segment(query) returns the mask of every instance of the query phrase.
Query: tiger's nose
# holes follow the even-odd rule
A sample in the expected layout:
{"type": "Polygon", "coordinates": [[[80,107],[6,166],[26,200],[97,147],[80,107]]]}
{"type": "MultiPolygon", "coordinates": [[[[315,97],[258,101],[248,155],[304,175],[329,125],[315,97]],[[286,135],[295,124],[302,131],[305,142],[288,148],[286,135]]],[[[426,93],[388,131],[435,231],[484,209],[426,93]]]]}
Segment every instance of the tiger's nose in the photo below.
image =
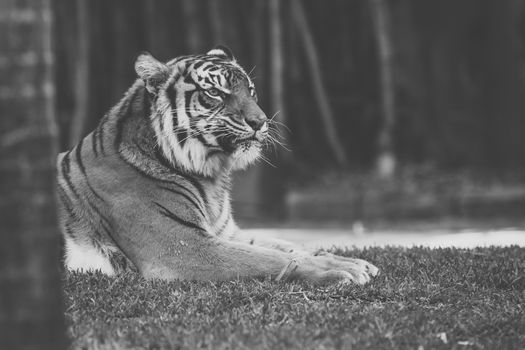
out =
{"type": "Polygon", "coordinates": [[[263,127],[267,120],[267,118],[265,114],[258,114],[256,115],[250,115],[245,118],[246,122],[254,131],[258,131],[259,130],[263,127]]]}

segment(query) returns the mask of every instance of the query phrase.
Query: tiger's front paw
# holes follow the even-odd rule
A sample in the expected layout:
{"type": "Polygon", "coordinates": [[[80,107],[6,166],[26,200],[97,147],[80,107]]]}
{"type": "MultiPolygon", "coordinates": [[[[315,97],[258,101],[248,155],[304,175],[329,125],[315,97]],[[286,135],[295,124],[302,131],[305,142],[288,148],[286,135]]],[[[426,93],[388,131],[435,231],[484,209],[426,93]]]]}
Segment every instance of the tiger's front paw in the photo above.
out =
{"type": "Polygon", "coordinates": [[[316,252],[315,256],[325,257],[357,266],[362,270],[363,270],[369,275],[373,277],[377,276],[380,270],[374,265],[365,260],[353,258],[346,257],[338,255],[324,251],[316,252]]]}
{"type": "Polygon", "coordinates": [[[334,255],[329,253],[328,253],[312,257],[311,263],[313,268],[313,272],[309,279],[311,279],[318,283],[324,284],[339,283],[355,283],[361,285],[368,283],[372,278],[378,274],[379,270],[376,266],[364,260],[348,258],[334,255]]]}

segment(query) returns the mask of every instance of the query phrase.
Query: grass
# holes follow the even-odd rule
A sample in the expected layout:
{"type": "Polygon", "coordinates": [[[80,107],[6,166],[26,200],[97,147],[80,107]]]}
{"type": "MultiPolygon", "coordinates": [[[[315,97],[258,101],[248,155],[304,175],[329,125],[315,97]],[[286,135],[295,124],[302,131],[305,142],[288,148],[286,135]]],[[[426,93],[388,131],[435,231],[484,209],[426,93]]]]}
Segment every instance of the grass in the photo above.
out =
{"type": "Polygon", "coordinates": [[[186,282],[145,281],[134,273],[112,278],[97,274],[68,274],[64,280],[67,324],[72,348],[105,349],[193,349],[200,348],[223,349],[332,349],[525,349],[525,249],[516,247],[504,248],[479,248],[474,250],[410,248],[374,248],[363,250],[340,250],[336,253],[367,259],[380,267],[382,274],[366,286],[338,286],[320,287],[302,283],[278,283],[270,281],[186,282]]]}

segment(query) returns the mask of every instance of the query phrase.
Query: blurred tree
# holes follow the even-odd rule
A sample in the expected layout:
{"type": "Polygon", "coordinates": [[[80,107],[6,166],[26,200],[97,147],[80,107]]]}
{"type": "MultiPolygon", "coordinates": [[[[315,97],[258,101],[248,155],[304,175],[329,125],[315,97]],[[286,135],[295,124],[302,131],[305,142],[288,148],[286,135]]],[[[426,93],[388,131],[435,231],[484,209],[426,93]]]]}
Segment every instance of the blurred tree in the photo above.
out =
{"type": "Polygon", "coordinates": [[[74,86],[75,106],[70,126],[69,141],[69,146],[73,147],[84,137],[85,130],[88,120],[89,91],[90,81],[90,39],[89,41],[90,31],[89,24],[90,24],[88,0],[76,0],[76,47],[74,86]]]}
{"type": "Polygon", "coordinates": [[[379,130],[376,169],[378,175],[384,178],[389,178],[393,176],[396,166],[396,158],[393,139],[395,124],[395,115],[396,111],[395,102],[395,95],[393,75],[393,49],[392,40],[390,36],[391,28],[390,11],[387,0],[372,0],[370,3],[375,30],[378,56],[378,66],[380,73],[380,79],[382,122],[379,130]]]}
{"type": "Polygon", "coordinates": [[[0,349],[65,349],[65,337],[59,271],[59,236],[57,226],[53,190],[57,132],[54,105],[53,53],[51,44],[52,22],[51,0],[32,1],[13,0],[0,2],[0,92],[1,126],[0,143],[0,209],[2,226],[0,244],[0,349]]]}
{"type": "MultiPolygon", "coordinates": [[[[270,0],[267,5],[267,16],[268,20],[266,28],[268,29],[269,63],[267,78],[269,91],[266,95],[269,101],[267,110],[268,118],[273,119],[274,132],[270,131],[270,135],[275,138],[276,143],[273,154],[267,152],[263,156],[266,160],[260,168],[260,178],[258,182],[258,195],[262,211],[270,217],[285,217],[284,200],[286,184],[288,179],[284,165],[288,155],[278,143],[286,143],[285,135],[279,129],[279,125],[286,123],[287,111],[285,88],[285,61],[284,56],[283,13],[282,9],[284,2],[280,0],[270,0]]],[[[261,65],[265,55],[257,59],[261,65]]],[[[254,15],[264,18],[264,12],[254,15]]],[[[264,6],[259,4],[259,10],[264,11],[264,6]]],[[[255,31],[259,35],[263,34],[255,31]]]]}
{"type": "Polygon", "coordinates": [[[486,151],[492,164],[503,165],[517,163],[525,166],[524,158],[525,154],[523,144],[523,132],[525,125],[523,121],[523,97],[525,93],[523,86],[523,74],[518,74],[523,68],[523,59],[519,60],[517,45],[518,38],[516,33],[518,14],[523,5],[521,1],[511,0],[501,0],[497,2],[485,0],[486,12],[491,14],[487,21],[487,43],[483,51],[483,66],[485,74],[484,86],[484,99],[489,115],[487,133],[486,151]]]}
{"type": "Polygon", "coordinates": [[[346,152],[338,134],[334,115],[332,111],[332,106],[328,98],[326,89],[322,78],[321,65],[309,24],[308,25],[306,14],[302,4],[299,0],[292,0],[291,2],[293,19],[300,34],[308,65],[308,71],[311,75],[313,85],[314,95],[320,111],[320,116],[324,126],[324,130],[327,141],[333,153],[335,159],[339,166],[345,166],[347,162],[346,152]]]}
{"type": "Polygon", "coordinates": [[[189,0],[181,0],[181,9],[184,16],[185,26],[185,35],[189,54],[197,54],[203,51],[207,50],[204,35],[203,22],[201,19],[207,16],[203,16],[199,8],[203,1],[189,0]]]}
{"type": "Polygon", "coordinates": [[[269,0],[269,29],[270,33],[269,37],[270,53],[270,68],[269,77],[271,86],[270,87],[270,100],[272,113],[276,113],[275,119],[283,122],[285,113],[284,110],[284,79],[283,38],[281,21],[281,8],[279,0],[269,0]]]}
{"type": "Polygon", "coordinates": [[[208,5],[208,14],[210,22],[213,41],[215,45],[221,44],[224,45],[226,44],[226,34],[225,21],[227,14],[223,5],[220,0],[209,0],[208,5]]]}
{"type": "Polygon", "coordinates": [[[395,58],[392,69],[395,75],[396,109],[396,121],[394,131],[394,141],[397,159],[402,159],[407,163],[421,162],[427,160],[430,136],[431,132],[427,126],[426,117],[430,113],[429,102],[431,98],[425,77],[425,63],[423,59],[420,28],[416,24],[415,10],[411,4],[413,0],[400,0],[397,5],[389,7],[391,12],[390,35],[395,51],[395,58]]]}
{"type": "MultiPolygon", "coordinates": [[[[268,81],[269,80],[260,78],[267,76],[267,61],[265,53],[267,52],[267,28],[269,24],[266,20],[267,10],[267,0],[254,0],[254,2],[249,13],[250,22],[250,45],[251,61],[253,65],[253,69],[249,69],[252,71],[250,75],[254,80],[257,87],[257,92],[259,100],[259,103],[264,105],[268,99],[266,97],[268,81]]],[[[269,113],[274,113],[277,111],[272,111],[269,113]]]]}
{"type": "Polygon", "coordinates": [[[162,30],[161,26],[163,23],[159,20],[158,16],[159,10],[159,6],[160,1],[145,1],[144,4],[145,8],[144,11],[146,19],[147,32],[148,50],[150,50],[152,54],[159,56],[162,45],[161,34],[162,30]]]}

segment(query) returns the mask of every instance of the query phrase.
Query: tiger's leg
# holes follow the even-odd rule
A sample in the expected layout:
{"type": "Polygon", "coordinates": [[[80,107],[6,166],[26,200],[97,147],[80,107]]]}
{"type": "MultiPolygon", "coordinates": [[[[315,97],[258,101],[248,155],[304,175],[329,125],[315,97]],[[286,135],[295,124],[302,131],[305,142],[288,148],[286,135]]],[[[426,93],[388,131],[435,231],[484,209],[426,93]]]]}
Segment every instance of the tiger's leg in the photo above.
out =
{"type": "Polygon", "coordinates": [[[319,249],[315,250],[306,248],[285,240],[269,237],[262,237],[246,231],[237,230],[231,238],[233,240],[253,245],[260,246],[289,253],[297,253],[310,254],[316,256],[323,256],[349,264],[352,264],[365,271],[372,276],[376,276],[379,271],[377,267],[370,263],[364,260],[340,256],[319,249]]]}
{"type": "Polygon", "coordinates": [[[229,239],[233,241],[240,242],[251,245],[259,246],[277,250],[289,253],[298,252],[303,252],[307,253],[308,250],[298,245],[288,241],[276,238],[270,237],[266,237],[259,235],[254,234],[248,231],[238,229],[229,239]]]}
{"type": "Polygon", "coordinates": [[[136,270],[135,266],[129,260],[108,237],[104,237],[94,228],[94,224],[87,219],[85,211],[83,216],[79,211],[80,205],[72,202],[71,198],[67,197],[62,188],[58,187],[57,207],[60,227],[64,242],[63,253],[63,264],[68,270],[81,272],[98,271],[108,275],[114,275],[125,270],[136,270]]]}
{"type": "Polygon", "coordinates": [[[91,271],[99,271],[110,276],[115,274],[115,271],[111,263],[109,258],[93,245],[85,242],[80,242],[70,237],[65,237],[65,252],[64,263],[68,270],[73,271],[80,271],[84,272],[91,271]]]}
{"type": "MultiPolygon", "coordinates": [[[[119,248],[112,244],[104,244],[93,238],[89,234],[82,238],[76,237],[69,233],[64,233],[64,265],[68,270],[84,272],[93,271],[99,271],[105,274],[112,276],[118,273],[130,270],[136,270],[136,268],[126,256],[121,252],[119,248]]],[[[87,234],[84,230],[83,234],[87,234]]]]}
{"type": "Polygon", "coordinates": [[[284,279],[294,279],[305,280],[315,283],[322,283],[351,282],[363,284],[371,280],[368,272],[358,265],[338,260],[329,256],[316,256],[300,253],[287,253],[273,249],[210,237],[203,237],[195,233],[191,235],[178,236],[176,240],[167,241],[161,244],[157,242],[151,247],[141,246],[146,251],[156,251],[157,260],[140,258],[141,253],[132,255],[138,257],[137,265],[144,276],[150,278],[193,280],[228,280],[263,277],[270,277],[274,279],[284,275],[284,279]]]}

